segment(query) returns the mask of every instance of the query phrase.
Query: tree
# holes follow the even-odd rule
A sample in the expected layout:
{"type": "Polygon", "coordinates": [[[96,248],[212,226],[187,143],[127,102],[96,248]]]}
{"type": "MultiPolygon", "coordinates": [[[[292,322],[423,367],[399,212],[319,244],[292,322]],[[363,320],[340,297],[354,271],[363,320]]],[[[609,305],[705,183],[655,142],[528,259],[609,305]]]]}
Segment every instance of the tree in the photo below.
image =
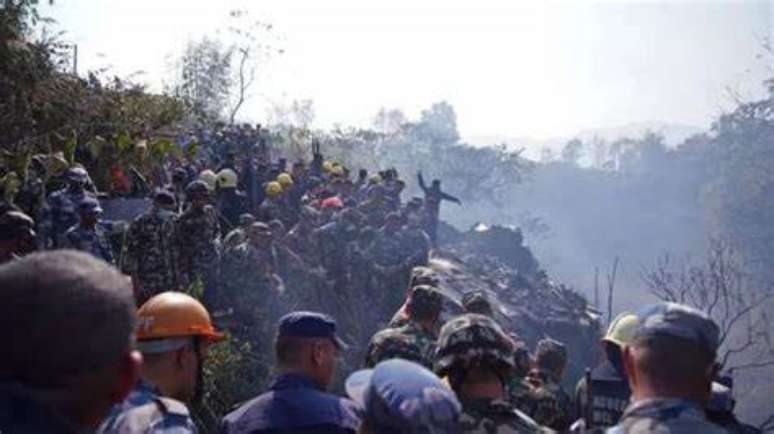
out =
{"type": "Polygon", "coordinates": [[[422,111],[420,119],[416,126],[417,132],[421,138],[432,144],[442,145],[453,144],[459,141],[459,134],[457,128],[457,120],[456,113],[452,105],[447,102],[443,101],[434,104],[428,109],[422,111]]]}
{"type": "Polygon", "coordinates": [[[719,325],[721,348],[718,359],[724,369],[731,372],[774,365],[773,347],[770,338],[771,325],[767,313],[768,302],[774,295],[771,285],[760,286],[755,285],[738,254],[726,240],[711,239],[706,259],[702,264],[692,264],[686,261],[675,263],[667,256],[662,257],[654,268],[643,270],[642,279],[652,294],[664,301],[687,304],[707,313],[719,325]]]}
{"type": "Polygon", "coordinates": [[[273,29],[273,25],[250,19],[246,11],[234,10],[229,13],[229,26],[215,38],[204,37],[197,41],[189,41],[183,53],[177,61],[176,72],[170,91],[188,103],[189,107],[204,120],[212,121],[226,118],[232,125],[246,101],[251,97],[251,91],[257,79],[259,70],[272,56],[284,52],[281,48],[277,48],[278,40],[273,29]]]}
{"type": "Polygon", "coordinates": [[[383,107],[377,113],[372,122],[373,128],[378,132],[386,134],[395,134],[407,123],[407,119],[404,113],[398,109],[391,109],[389,110],[383,107]]]}
{"type": "Polygon", "coordinates": [[[575,138],[567,142],[563,148],[562,147],[561,156],[563,161],[568,164],[577,165],[582,153],[584,145],[580,139],[575,138]]]}
{"type": "Polygon", "coordinates": [[[277,47],[278,43],[277,37],[273,30],[273,25],[255,20],[251,20],[246,10],[232,10],[229,15],[232,22],[227,29],[232,41],[231,50],[233,54],[233,75],[232,79],[233,87],[230,91],[230,106],[228,110],[229,123],[233,124],[238,113],[244,103],[250,96],[250,91],[256,80],[259,68],[263,66],[272,56],[284,53],[283,49],[277,47]]]}
{"type": "Polygon", "coordinates": [[[203,118],[214,120],[219,118],[227,106],[233,82],[231,63],[234,51],[219,40],[206,37],[196,41],[189,41],[183,53],[178,62],[178,75],[172,89],[172,93],[186,102],[192,111],[203,118]]]}

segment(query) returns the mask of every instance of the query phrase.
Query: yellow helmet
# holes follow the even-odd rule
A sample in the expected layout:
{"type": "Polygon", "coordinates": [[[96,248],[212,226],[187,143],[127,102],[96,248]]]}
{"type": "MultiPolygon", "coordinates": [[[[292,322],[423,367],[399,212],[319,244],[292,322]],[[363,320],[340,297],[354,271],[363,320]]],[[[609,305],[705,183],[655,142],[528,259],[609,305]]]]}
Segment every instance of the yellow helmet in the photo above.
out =
{"type": "Polygon", "coordinates": [[[322,163],[322,170],[324,173],[328,173],[332,170],[334,166],[333,162],[327,160],[322,163]]]}
{"type": "Polygon", "coordinates": [[[222,170],[218,173],[217,178],[218,186],[221,188],[236,188],[238,184],[238,177],[235,171],[227,168],[222,170]]]}
{"type": "Polygon", "coordinates": [[[373,184],[378,184],[382,182],[382,177],[378,174],[374,174],[369,178],[369,182],[373,184]]]}
{"type": "Polygon", "coordinates": [[[287,173],[283,173],[279,175],[278,176],[276,180],[276,181],[280,183],[283,188],[286,188],[292,185],[293,185],[293,180],[291,175],[287,173]]]}
{"type": "Polygon", "coordinates": [[[335,176],[343,176],[344,174],[344,167],[339,165],[335,166],[334,166],[331,171],[331,174],[335,176]]]}
{"type": "Polygon", "coordinates": [[[206,169],[199,174],[198,178],[205,183],[210,190],[214,190],[218,177],[212,170],[206,169]]]}
{"type": "Polygon", "coordinates": [[[623,346],[630,343],[638,325],[639,321],[637,316],[630,312],[623,312],[616,317],[610,324],[606,334],[602,341],[612,343],[622,347],[623,346]]]}
{"type": "Polygon", "coordinates": [[[266,195],[270,197],[275,197],[281,194],[283,190],[282,186],[279,182],[275,181],[273,181],[266,184],[265,191],[266,195]]]}
{"type": "Polygon", "coordinates": [[[140,341],[152,339],[193,336],[201,336],[212,341],[218,341],[223,338],[223,334],[215,330],[212,324],[210,316],[205,307],[198,301],[185,293],[174,291],[160,293],[146,301],[139,309],[137,313],[138,317],[137,339],[140,341]]]}

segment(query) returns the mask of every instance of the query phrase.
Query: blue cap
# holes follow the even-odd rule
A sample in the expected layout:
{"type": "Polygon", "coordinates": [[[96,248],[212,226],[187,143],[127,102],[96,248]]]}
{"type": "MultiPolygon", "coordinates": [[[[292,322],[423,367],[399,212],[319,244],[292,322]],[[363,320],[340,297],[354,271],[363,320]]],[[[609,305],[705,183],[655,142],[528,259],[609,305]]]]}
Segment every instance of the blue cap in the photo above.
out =
{"type": "Polygon", "coordinates": [[[401,359],[390,359],[376,365],[374,369],[357,371],[349,376],[345,384],[346,392],[361,408],[364,418],[377,434],[385,433],[459,433],[458,420],[461,413],[461,406],[453,391],[434,374],[419,364],[401,359]]]}
{"type": "Polygon", "coordinates": [[[81,201],[79,202],[78,206],[78,210],[82,212],[93,212],[100,213],[103,211],[97,199],[90,197],[86,197],[81,201]]]}
{"type": "Polygon", "coordinates": [[[305,311],[296,311],[285,315],[279,320],[278,338],[283,337],[310,338],[330,338],[339,349],[345,349],[349,347],[336,335],[336,322],[331,316],[320,313],[305,311]]]}
{"type": "Polygon", "coordinates": [[[637,313],[639,323],[633,334],[634,339],[646,337],[669,336],[680,338],[693,342],[703,347],[712,354],[716,353],[720,344],[719,329],[713,320],[705,313],[691,307],[676,303],[662,302],[645,307],[637,313]]]}

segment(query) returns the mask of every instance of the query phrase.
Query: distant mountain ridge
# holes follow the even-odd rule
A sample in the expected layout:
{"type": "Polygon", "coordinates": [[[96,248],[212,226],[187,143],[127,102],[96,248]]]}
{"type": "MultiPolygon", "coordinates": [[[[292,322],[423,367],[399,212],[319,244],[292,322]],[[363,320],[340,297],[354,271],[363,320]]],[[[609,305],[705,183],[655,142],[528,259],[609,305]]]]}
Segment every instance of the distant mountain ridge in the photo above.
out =
{"type": "Polygon", "coordinates": [[[707,131],[707,129],[693,125],[661,122],[637,122],[618,126],[593,129],[584,129],[571,136],[542,139],[527,137],[514,137],[492,134],[474,134],[463,137],[463,141],[475,146],[488,146],[500,144],[505,144],[512,149],[525,148],[525,156],[529,158],[538,159],[543,148],[547,148],[558,153],[568,141],[574,138],[578,138],[585,142],[597,137],[606,141],[612,141],[622,138],[639,138],[649,130],[663,135],[668,146],[675,146],[692,136],[707,131]]]}

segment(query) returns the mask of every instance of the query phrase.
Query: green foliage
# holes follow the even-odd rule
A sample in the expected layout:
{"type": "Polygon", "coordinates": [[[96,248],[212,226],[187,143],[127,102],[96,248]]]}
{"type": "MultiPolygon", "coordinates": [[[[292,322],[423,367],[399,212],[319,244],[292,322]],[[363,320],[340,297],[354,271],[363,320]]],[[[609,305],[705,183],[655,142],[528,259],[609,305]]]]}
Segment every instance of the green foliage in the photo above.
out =
{"type": "Polygon", "coordinates": [[[261,359],[253,352],[249,343],[241,342],[229,335],[225,340],[210,347],[209,353],[203,369],[204,385],[202,399],[192,406],[192,413],[195,421],[201,432],[217,432],[220,420],[224,415],[233,410],[241,403],[252,398],[267,388],[271,375],[271,361],[261,359]]]}

